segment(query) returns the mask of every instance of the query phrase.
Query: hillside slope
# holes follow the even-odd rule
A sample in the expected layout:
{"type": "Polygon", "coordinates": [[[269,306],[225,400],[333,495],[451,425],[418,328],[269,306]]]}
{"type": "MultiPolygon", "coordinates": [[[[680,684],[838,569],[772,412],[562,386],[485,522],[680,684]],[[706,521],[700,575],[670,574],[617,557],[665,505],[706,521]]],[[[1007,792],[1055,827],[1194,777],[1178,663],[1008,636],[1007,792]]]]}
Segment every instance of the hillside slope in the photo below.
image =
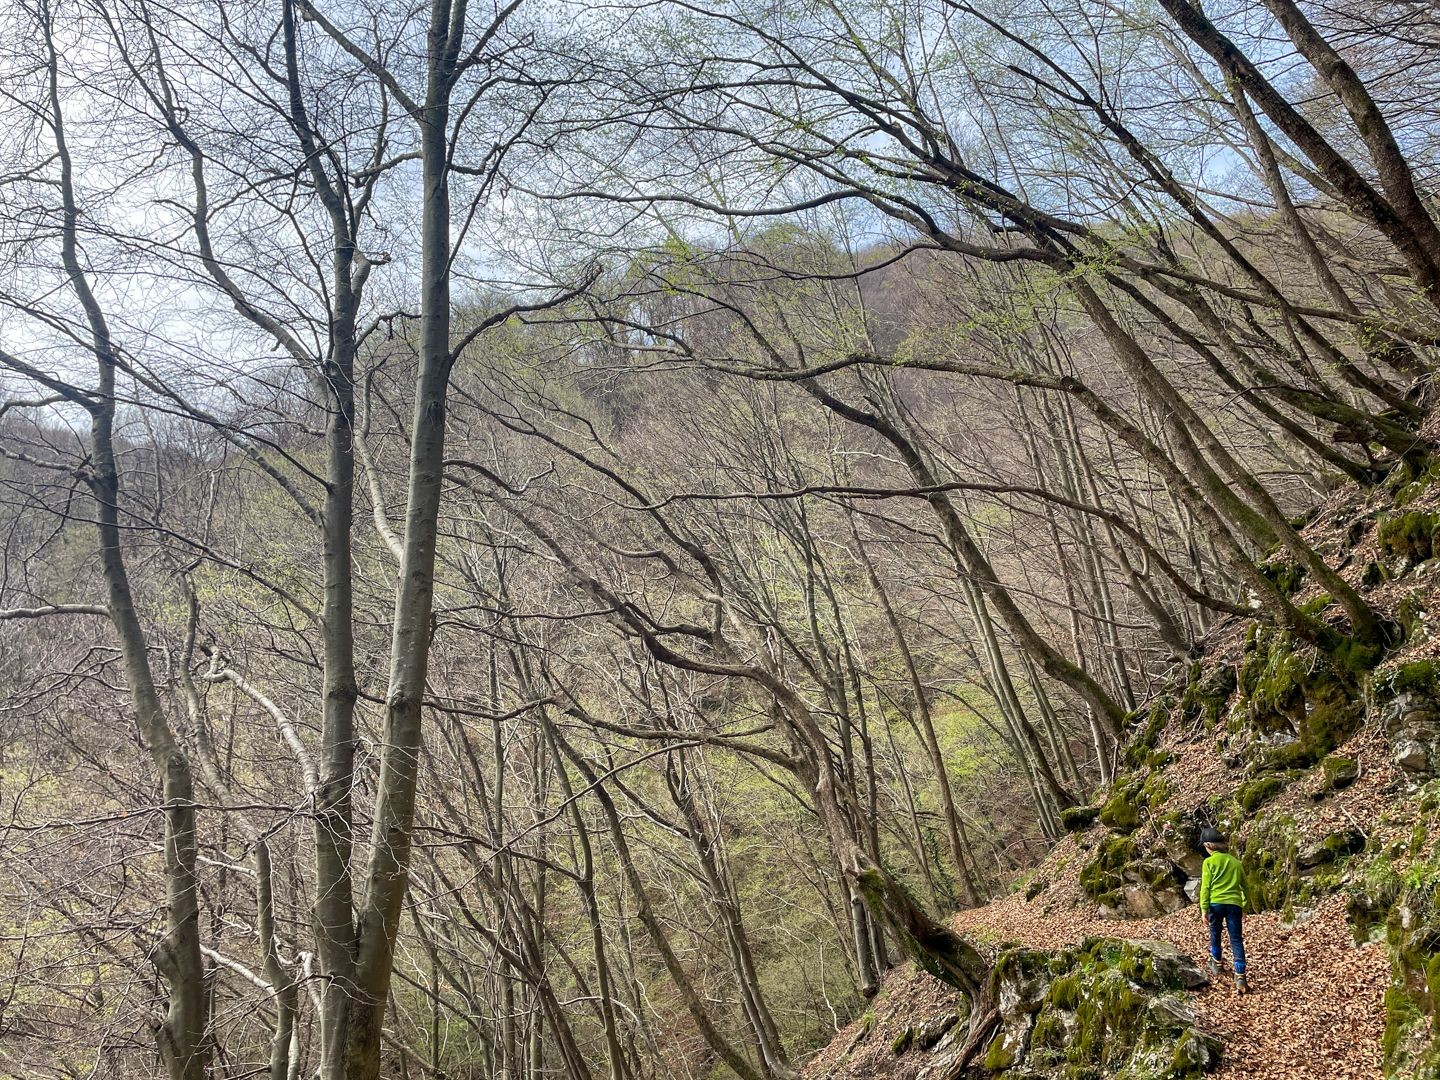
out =
{"type": "MultiPolygon", "coordinates": [[[[1397,473],[1384,490],[1339,492],[1307,525],[1306,535],[1394,626],[1395,646],[1384,655],[1322,650],[1261,624],[1229,619],[1208,636],[1201,657],[1138,718],[1123,772],[1094,805],[1067,813],[1071,834],[1005,899],[959,914],[952,924],[995,957],[1001,1025],[985,1053],[961,1063],[955,1018],[967,1005],[929,977],[908,968],[892,977],[871,1009],[806,1066],[806,1078],[1088,1077],[1440,1077],[1440,1041],[1434,1036],[1440,990],[1440,781],[1440,637],[1431,628],[1440,611],[1440,488],[1433,473],[1397,473]],[[1207,825],[1229,832],[1245,869],[1250,906],[1246,924],[1252,994],[1237,997],[1227,969],[1212,983],[1180,956],[1170,978],[1146,979],[1172,947],[1202,966],[1207,940],[1193,900],[1201,856],[1197,835],[1207,825]]],[[[1308,612],[1340,616],[1295,565],[1276,560],[1266,566],[1308,612]]]]}

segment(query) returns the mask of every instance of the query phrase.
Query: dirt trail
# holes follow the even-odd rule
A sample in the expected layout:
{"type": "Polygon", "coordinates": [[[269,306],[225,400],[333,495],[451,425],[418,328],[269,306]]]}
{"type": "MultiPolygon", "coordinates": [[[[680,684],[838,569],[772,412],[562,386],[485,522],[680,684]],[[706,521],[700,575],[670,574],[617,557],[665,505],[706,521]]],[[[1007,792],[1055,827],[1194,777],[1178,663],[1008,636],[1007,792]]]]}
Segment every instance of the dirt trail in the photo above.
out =
{"type": "MultiPolygon", "coordinates": [[[[1389,962],[1384,944],[1355,947],[1347,920],[1343,890],[1324,899],[1292,926],[1277,912],[1246,916],[1245,929],[1252,994],[1237,997],[1227,962],[1219,979],[1191,999],[1200,1021],[1225,1041],[1218,1080],[1372,1080],[1382,1077],[1383,996],[1389,980],[1389,962]]],[[[1203,965],[1209,937],[1194,905],[1157,919],[1104,919],[1078,886],[1080,868],[1093,858],[1098,825],[1090,834],[1062,839],[1033,874],[1037,886],[956,915],[950,924],[983,949],[995,952],[1008,943],[1049,950],[1073,946],[1091,935],[1168,941],[1203,965]]],[[[1411,816],[1387,814],[1408,788],[1393,764],[1382,732],[1368,726],[1338,751],[1360,764],[1360,779],[1343,790],[1317,799],[1321,769],[1291,783],[1266,810],[1291,816],[1299,836],[1318,838],[1340,828],[1365,831],[1374,851],[1409,835],[1411,816]]],[[[801,1071],[806,1080],[911,1080],[925,1068],[924,1054],[894,1055],[890,1043],[906,1028],[954,1008],[955,994],[932,978],[908,967],[893,974],[867,1014],[844,1030],[801,1071]]],[[[1226,764],[1208,739],[1173,730],[1163,744],[1173,757],[1165,772],[1172,788],[1164,809],[1188,812],[1205,804],[1214,792],[1233,791],[1246,777],[1241,769],[1226,764]]],[[[1146,847],[1159,843],[1158,823],[1149,820],[1135,835],[1146,847]]],[[[1428,646],[1440,652],[1440,634],[1428,646]]]]}
{"type": "MultiPolygon", "coordinates": [[[[1193,998],[1200,1019],[1226,1041],[1219,1079],[1260,1078],[1319,1080],[1370,1080],[1381,1077],[1380,1042],[1383,1026],[1382,1002],[1389,966],[1382,946],[1354,947],[1345,918],[1343,897],[1329,897],[1307,921],[1287,929],[1276,912],[1246,918],[1246,941],[1253,993],[1238,998],[1227,974],[1193,998]]],[[[1081,909],[1029,903],[1017,894],[988,906],[964,912],[954,921],[957,928],[988,938],[1042,948],[1058,948],[1077,943],[1089,933],[1168,941],[1202,963],[1209,941],[1193,906],[1159,920],[1114,922],[1096,919],[1081,909]]]]}

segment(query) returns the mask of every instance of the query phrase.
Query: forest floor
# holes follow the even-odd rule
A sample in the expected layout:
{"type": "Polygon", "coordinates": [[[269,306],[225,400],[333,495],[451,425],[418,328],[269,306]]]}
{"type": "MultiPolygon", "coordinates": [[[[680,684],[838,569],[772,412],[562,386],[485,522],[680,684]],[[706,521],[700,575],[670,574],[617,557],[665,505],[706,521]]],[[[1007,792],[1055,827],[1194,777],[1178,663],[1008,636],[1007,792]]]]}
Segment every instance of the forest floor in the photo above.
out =
{"type": "MultiPolygon", "coordinates": [[[[1268,1078],[1275,1080],[1370,1080],[1381,1077],[1382,998],[1390,973],[1384,945],[1354,946],[1345,917],[1344,896],[1331,896],[1304,920],[1288,926],[1276,912],[1246,917],[1245,930],[1252,992],[1238,997],[1227,973],[1190,997],[1201,1024],[1221,1037],[1225,1046],[1217,1079],[1268,1078]]],[[[1049,949],[1068,947],[1093,934],[1169,942],[1201,963],[1209,941],[1193,906],[1157,920],[1119,922],[1099,919],[1092,906],[1057,907],[1042,900],[1028,901],[1019,893],[961,914],[952,924],[973,939],[1049,949]]],[[[866,1015],[850,1025],[801,1072],[808,1080],[858,1080],[863,1077],[911,1080],[928,1063],[922,1054],[895,1055],[891,1045],[904,1028],[956,1007],[954,992],[908,965],[888,980],[883,995],[866,1015]]]]}
{"type": "MultiPolygon", "coordinates": [[[[1382,1076],[1383,995],[1389,979],[1389,963],[1384,944],[1356,946],[1346,919],[1344,892],[1330,896],[1288,922],[1279,911],[1245,917],[1245,933],[1251,993],[1238,997],[1226,963],[1212,985],[1191,995],[1191,1003],[1202,1025],[1220,1036],[1225,1044],[1218,1079],[1267,1078],[1278,1080],[1368,1080],[1382,1076]]],[[[958,914],[950,924],[989,953],[1014,944],[1050,950],[1072,946],[1093,935],[1169,942],[1203,966],[1209,938],[1193,904],[1156,920],[1105,919],[1077,883],[1090,840],[1083,836],[1063,839],[1040,866],[1008,896],[958,914]],[[1045,887],[1028,900],[1025,885],[1038,878],[1045,887]]],[[[907,1028],[956,1008],[955,993],[908,964],[892,974],[871,1007],[805,1066],[800,1074],[807,1080],[912,1080],[924,1076],[929,1056],[917,1052],[895,1055],[893,1041],[907,1028]]],[[[1403,782],[1389,759],[1382,734],[1367,728],[1342,749],[1362,765],[1361,779],[1318,805],[1310,799],[1305,781],[1295,783],[1280,800],[1314,832],[1358,822],[1376,837],[1392,831],[1380,818],[1403,782]]],[[[1224,763],[1204,741],[1186,742],[1169,742],[1177,760],[1170,773],[1182,779],[1168,806],[1196,803],[1236,782],[1224,763]]]]}
{"type": "MultiPolygon", "coordinates": [[[[1207,988],[1191,996],[1200,1023],[1221,1037],[1225,1046],[1217,1078],[1372,1080],[1381,1076],[1382,1001],[1390,967],[1383,944],[1356,948],[1346,921],[1344,896],[1330,896],[1305,920],[1288,926],[1276,912],[1246,917],[1245,934],[1251,993],[1239,997],[1226,970],[1207,988]]],[[[983,908],[967,911],[954,921],[959,930],[1049,950],[1075,944],[1088,934],[1112,934],[1132,939],[1168,941],[1201,963],[1208,947],[1208,935],[1192,906],[1160,919],[1119,923],[1097,919],[1082,909],[1048,912],[1017,894],[983,908]]]]}

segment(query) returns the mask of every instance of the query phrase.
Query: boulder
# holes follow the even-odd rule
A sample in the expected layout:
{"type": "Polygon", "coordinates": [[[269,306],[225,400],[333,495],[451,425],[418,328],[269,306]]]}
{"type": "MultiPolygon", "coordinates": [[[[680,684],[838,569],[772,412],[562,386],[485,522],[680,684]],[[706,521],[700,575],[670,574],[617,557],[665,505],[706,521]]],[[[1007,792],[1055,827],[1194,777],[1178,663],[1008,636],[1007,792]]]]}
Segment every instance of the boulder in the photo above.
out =
{"type": "Polygon", "coordinates": [[[1319,840],[1307,843],[1297,851],[1295,858],[1296,868],[1301,871],[1313,870],[1363,851],[1367,842],[1365,834],[1356,829],[1350,828],[1332,833],[1319,840]]]}
{"type": "Polygon", "coordinates": [[[1395,740],[1392,749],[1392,757],[1396,765],[1409,772],[1429,775],[1433,772],[1432,761],[1434,742],[1429,738],[1416,738],[1417,732],[1411,730],[1395,740]]]}
{"type": "MultiPolygon", "coordinates": [[[[1203,970],[1187,955],[1170,943],[1156,940],[1146,940],[1133,943],[1135,947],[1148,952],[1155,976],[1165,987],[1193,990],[1207,986],[1210,980],[1203,970]]],[[[1194,1024],[1193,1015],[1186,1023],[1194,1024]]]]}
{"type": "MultiPolygon", "coordinates": [[[[1076,948],[1053,953],[1013,948],[996,959],[995,974],[1000,1025],[968,1074],[979,1077],[997,1073],[1029,1080],[1052,1080],[1096,1076],[1154,1077],[1158,1080],[1188,1080],[1214,1068],[1219,1061],[1220,1043],[1201,1028],[1183,993],[1208,984],[1204,972],[1185,954],[1166,942],[1091,937],[1076,948]]],[[[916,1073],[917,1080],[939,1080],[956,1075],[963,1025],[952,1025],[937,1043],[926,1065],[916,1073]]],[[[946,1019],[936,1016],[917,1029],[911,1045],[919,1046],[929,1025],[946,1019]]]]}
{"type": "Polygon", "coordinates": [[[1133,884],[1122,887],[1121,896],[1124,906],[1124,916],[1140,919],[1157,918],[1175,911],[1186,905],[1187,901],[1182,891],[1172,888],[1158,889],[1146,884],[1133,884]]]}
{"type": "Polygon", "coordinates": [[[1375,689],[1379,704],[1379,716],[1395,764],[1420,779],[1427,779],[1440,773],[1440,668],[1428,661],[1416,661],[1376,674],[1375,689]]]}

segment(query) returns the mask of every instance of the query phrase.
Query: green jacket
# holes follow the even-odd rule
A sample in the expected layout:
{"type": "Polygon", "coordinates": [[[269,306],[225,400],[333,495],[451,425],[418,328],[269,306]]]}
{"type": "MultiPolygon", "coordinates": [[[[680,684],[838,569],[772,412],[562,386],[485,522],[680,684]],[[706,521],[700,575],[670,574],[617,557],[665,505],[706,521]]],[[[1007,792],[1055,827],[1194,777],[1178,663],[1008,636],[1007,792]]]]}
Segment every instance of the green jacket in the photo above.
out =
{"type": "Polygon", "coordinates": [[[1240,861],[1227,852],[1217,851],[1210,854],[1203,863],[1199,896],[1199,904],[1202,911],[1207,911],[1212,904],[1232,904],[1243,908],[1246,902],[1242,867],[1240,861]]]}

